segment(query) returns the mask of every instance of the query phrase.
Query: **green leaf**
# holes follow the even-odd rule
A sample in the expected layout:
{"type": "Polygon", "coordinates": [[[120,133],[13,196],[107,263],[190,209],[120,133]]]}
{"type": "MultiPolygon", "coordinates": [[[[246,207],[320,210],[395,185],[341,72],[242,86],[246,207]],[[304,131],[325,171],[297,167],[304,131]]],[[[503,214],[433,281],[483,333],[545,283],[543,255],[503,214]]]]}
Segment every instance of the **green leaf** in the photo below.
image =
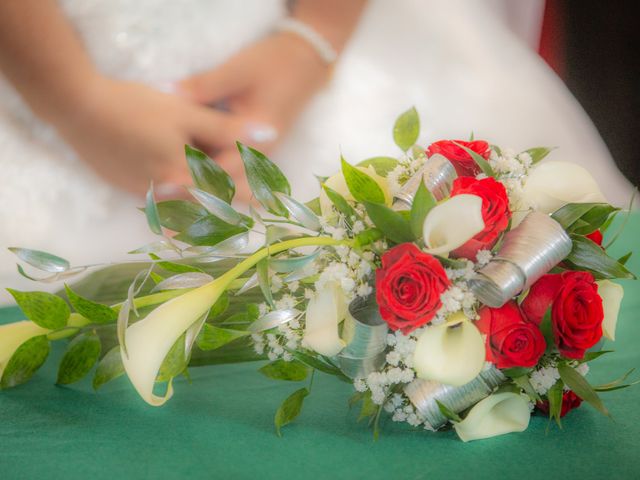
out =
{"type": "Polygon", "coordinates": [[[42,365],[48,356],[50,349],[49,342],[45,335],[39,335],[31,338],[18,347],[9,360],[2,373],[2,377],[0,380],[0,388],[5,389],[13,387],[27,382],[42,365]]]}
{"type": "Polygon", "coordinates": [[[156,381],[161,382],[167,382],[181,374],[187,367],[188,363],[188,356],[185,349],[186,347],[186,336],[184,333],[176,340],[167,354],[162,363],[157,376],[156,381]]]}
{"type": "Polygon", "coordinates": [[[452,142],[456,145],[461,148],[468,153],[478,166],[479,166],[483,173],[489,177],[495,177],[495,173],[487,160],[486,160],[480,155],[474,151],[456,142],[452,142]]]}
{"type": "Polygon", "coordinates": [[[195,246],[213,246],[232,236],[245,232],[247,228],[242,226],[232,225],[225,222],[214,215],[209,215],[196,221],[173,238],[195,246]]]}
{"type": "Polygon", "coordinates": [[[591,240],[583,236],[572,234],[573,247],[571,252],[567,257],[565,261],[580,270],[588,270],[598,279],[613,279],[617,278],[632,279],[637,278],[627,268],[616,260],[608,256],[602,248],[591,240]]]}
{"type": "Polygon", "coordinates": [[[195,188],[188,188],[188,190],[197,201],[213,215],[232,225],[239,225],[243,219],[241,215],[228,203],[214,195],[208,192],[195,188]]]}
{"type": "Polygon", "coordinates": [[[73,383],[83,378],[91,370],[98,360],[101,349],[101,342],[97,335],[91,331],[90,333],[81,334],[74,338],[69,344],[59,366],[56,384],[64,385],[73,383]]]}
{"type": "Polygon", "coordinates": [[[412,231],[410,223],[407,219],[397,212],[383,205],[366,202],[365,205],[368,215],[376,226],[382,231],[385,236],[396,243],[404,243],[414,241],[415,237],[412,231]]]}
{"type": "Polygon", "coordinates": [[[10,247],[9,250],[13,253],[21,260],[37,269],[53,273],[59,273],[67,271],[70,267],[70,264],[67,260],[52,254],[42,251],[14,247],[10,247]]]}
{"type": "Polygon", "coordinates": [[[353,217],[357,217],[356,212],[342,195],[325,185],[322,186],[329,199],[333,204],[337,210],[339,212],[343,214],[348,224],[351,225],[353,217]]]}
{"type": "Polygon", "coordinates": [[[305,203],[306,206],[317,215],[321,215],[322,211],[321,213],[320,202],[319,197],[317,197],[305,203]]]}
{"type": "Polygon", "coordinates": [[[384,236],[383,232],[376,228],[370,228],[360,233],[355,236],[354,241],[354,248],[361,248],[383,238],[384,236]]]}
{"type": "Polygon", "coordinates": [[[155,201],[153,188],[153,184],[152,182],[146,195],[146,200],[145,213],[148,225],[151,231],[156,234],[162,235],[162,230],[157,206],[155,201]]]}
{"type": "Polygon", "coordinates": [[[423,234],[423,225],[426,217],[429,212],[437,203],[431,192],[427,189],[423,182],[420,182],[420,184],[414,198],[410,214],[410,220],[411,228],[415,238],[422,238],[423,234]]]}
{"type": "Polygon", "coordinates": [[[230,203],[235,193],[235,186],[233,181],[229,175],[217,164],[202,152],[185,144],[185,152],[190,172],[194,183],[198,189],[208,192],[225,201],[230,203]]]}
{"type": "Polygon", "coordinates": [[[351,396],[348,401],[349,409],[353,408],[358,402],[362,401],[366,393],[362,392],[356,391],[351,396]]]}
{"type": "Polygon", "coordinates": [[[69,307],[65,301],[56,295],[44,292],[23,292],[11,289],[7,289],[23,312],[26,317],[41,327],[54,330],[66,326],[70,313],[69,307]]]}
{"type": "Polygon", "coordinates": [[[608,411],[591,385],[587,382],[585,378],[573,368],[565,364],[559,364],[558,369],[561,380],[578,396],[591,405],[605,416],[610,416],[608,411]]]}
{"type": "Polygon", "coordinates": [[[206,351],[217,349],[237,339],[250,335],[250,332],[245,331],[222,328],[207,324],[206,323],[198,336],[196,342],[199,348],[206,351]]]}
{"type": "Polygon", "coordinates": [[[621,377],[611,382],[592,387],[597,392],[611,391],[617,389],[625,388],[635,384],[640,383],[637,381],[630,384],[622,385],[622,383],[636,370],[633,368],[628,371],[621,377]]]}
{"type": "Polygon", "coordinates": [[[563,398],[563,389],[564,385],[562,380],[558,380],[549,390],[547,393],[547,397],[549,404],[549,418],[554,419],[560,428],[562,428],[561,419],[561,414],[563,398]]]}
{"type": "Polygon", "coordinates": [[[351,165],[341,158],[342,172],[349,190],[354,199],[359,202],[367,202],[381,204],[385,204],[385,197],[384,193],[376,181],[371,177],[357,168],[351,165]]]}
{"type": "Polygon", "coordinates": [[[282,427],[292,422],[300,414],[304,400],[309,394],[309,390],[306,388],[301,388],[285,399],[276,412],[274,420],[276,431],[278,436],[282,436],[281,431],[282,427]]]}
{"type": "Polygon", "coordinates": [[[575,233],[583,235],[592,233],[603,225],[607,221],[611,214],[618,211],[619,209],[608,204],[604,203],[570,203],[555,211],[551,216],[569,233],[575,233]]]}
{"type": "Polygon", "coordinates": [[[614,350],[599,350],[601,351],[593,352],[586,352],[584,356],[579,362],[582,363],[588,362],[596,359],[605,354],[614,352],[612,351],[614,350]]]}
{"type": "Polygon", "coordinates": [[[629,252],[621,257],[616,261],[622,265],[626,265],[626,264],[631,257],[633,253],[631,250],[630,252],[629,252]]]}
{"type": "Polygon", "coordinates": [[[547,156],[551,151],[555,150],[555,147],[550,148],[548,147],[536,147],[525,150],[525,153],[527,153],[531,156],[532,160],[532,164],[536,164],[547,156]]]}
{"type": "Polygon", "coordinates": [[[359,422],[364,419],[374,417],[377,413],[379,406],[372,401],[371,391],[366,391],[362,398],[362,405],[357,421],[359,422]]]}
{"type": "Polygon", "coordinates": [[[298,361],[287,361],[280,359],[265,365],[259,369],[261,373],[271,379],[289,381],[301,381],[308,377],[308,367],[304,364],[298,361]]]}
{"type": "Polygon", "coordinates": [[[398,160],[392,157],[381,156],[379,157],[374,157],[366,159],[358,163],[357,166],[362,167],[367,167],[372,166],[378,175],[385,177],[393,170],[397,167],[399,163],[398,160]]]}
{"type": "Polygon", "coordinates": [[[125,372],[120,351],[120,346],[117,345],[110,350],[99,362],[95,372],[92,384],[94,389],[97,390],[103,385],[125,374],[125,372]]]}
{"type": "Polygon", "coordinates": [[[325,362],[313,356],[300,351],[291,351],[290,353],[297,359],[308,366],[324,373],[335,376],[351,384],[351,381],[341,370],[336,367],[325,362]]]}
{"type": "Polygon", "coordinates": [[[192,202],[183,200],[170,200],[157,203],[158,212],[161,225],[171,230],[178,232],[183,231],[198,220],[208,215],[207,210],[203,207],[192,202]]]}
{"type": "Polygon", "coordinates": [[[460,416],[438,400],[436,398],[436,402],[441,413],[449,420],[453,422],[461,422],[462,420],[460,416]]]}
{"type": "Polygon", "coordinates": [[[502,373],[509,378],[515,379],[524,375],[528,375],[533,369],[534,368],[518,367],[512,367],[514,368],[510,368],[502,370],[501,369],[501,373],[502,373]]]}
{"type": "Polygon", "coordinates": [[[280,192],[275,192],[274,194],[280,201],[285,208],[290,214],[291,218],[310,230],[319,231],[321,227],[320,221],[317,215],[308,207],[304,204],[299,202],[293,198],[280,192]]]}
{"type": "Polygon", "coordinates": [[[271,287],[268,263],[268,258],[265,258],[257,263],[256,268],[258,279],[258,283],[261,290],[265,299],[270,306],[274,308],[274,301],[273,296],[271,291],[271,287]]]}
{"type": "Polygon", "coordinates": [[[215,318],[220,316],[226,312],[228,308],[230,303],[229,296],[227,291],[224,291],[210,310],[209,314],[209,318],[215,318]]]}
{"type": "Polygon", "coordinates": [[[108,306],[94,302],[88,299],[84,298],[72,291],[70,287],[65,284],[65,288],[69,301],[76,311],[76,312],[93,322],[102,324],[113,323],[117,320],[118,313],[112,308],[108,306]]]}
{"type": "Polygon", "coordinates": [[[237,146],[243,162],[248,182],[252,191],[256,198],[266,210],[276,215],[287,217],[288,212],[273,192],[280,192],[290,196],[291,192],[289,182],[279,168],[264,155],[260,152],[237,141],[237,146]]]}
{"type": "Polygon", "coordinates": [[[196,272],[203,273],[203,270],[197,267],[165,260],[161,260],[161,257],[150,252],[149,256],[158,266],[167,271],[175,273],[179,273],[196,272]]]}
{"type": "Polygon", "coordinates": [[[552,309],[550,305],[546,311],[540,324],[540,329],[545,339],[546,345],[547,346],[546,351],[551,352],[556,347],[555,342],[555,338],[553,333],[552,318],[552,309]]]}
{"type": "Polygon", "coordinates": [[[514,380],[512,381],[525,392],[530,399],[534,402],[540,401],[541,399],[537,392],[535,390],[530,382],[528,375],[523,375],[512,379],[514,380]]]}
{"type": "Polygon", "coordinates": [[[393,128],[393,135],[394,141],[402,151],[407,151],[411,146],[415,144],[418,138],[420,130],[420,122],[418,114],[414,106],[412,108],[406,111],[399,116],[396,121],[393,128]]]}

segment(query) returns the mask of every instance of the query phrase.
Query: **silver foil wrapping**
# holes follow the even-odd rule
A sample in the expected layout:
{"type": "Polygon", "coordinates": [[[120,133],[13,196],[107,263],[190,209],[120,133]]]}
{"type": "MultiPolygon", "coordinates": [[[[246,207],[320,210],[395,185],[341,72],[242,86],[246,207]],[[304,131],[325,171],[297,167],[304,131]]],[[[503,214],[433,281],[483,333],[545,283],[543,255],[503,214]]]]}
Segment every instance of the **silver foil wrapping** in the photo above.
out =
{"type": "Polygon", "coordinates": [[[479,270],[469,283],[472,290],[480,302],[491,307],[499,308],[512,298],[528,288],[560,262],[570,253],[572,246],[572,241],[560,224],[546,214],[539,212],[530,212],[517,227],[505,234],[504,241],[497,254],[486,266],[479,270]]]}
{"type": "Polygon", "coordinates": [[[374,296],[367,299],[356,299],[349,306],[349,314],[344,322],[342,337],[346,344],[345,348],[338,354],[339,365],[345,375],[351,378],[362,378],[375,371],[379,371],[385,364],[386,350],[386,342],[388,331],[388,326],[381,317],[374,296]]]}
{"type": "Polygon", "coordinates": [[[506,381],[506,377],[496,367],[492,367],[482,372],[472,381],[464,385],[456,387],[429,380],[417,379],[406,386],[404,390],[417,411],[434,430],[445,424],[448,420],[441,412],[437,400],[454,412],[459,413],[475,404],[492,393],[496,387],[506,381]]]}
{"type": "Polygon", "coordinates": [[[435,154],[428,158],[422,167],[403,185],[402,189],[395,197],[393,207],[397,210],[401,210],[410,209],[414,198],[421,182],[424,182],[426,187],[438,201],[449,196],[453,181],[457,176],[454,166],[443,156],[439,154],[435,154]]]}

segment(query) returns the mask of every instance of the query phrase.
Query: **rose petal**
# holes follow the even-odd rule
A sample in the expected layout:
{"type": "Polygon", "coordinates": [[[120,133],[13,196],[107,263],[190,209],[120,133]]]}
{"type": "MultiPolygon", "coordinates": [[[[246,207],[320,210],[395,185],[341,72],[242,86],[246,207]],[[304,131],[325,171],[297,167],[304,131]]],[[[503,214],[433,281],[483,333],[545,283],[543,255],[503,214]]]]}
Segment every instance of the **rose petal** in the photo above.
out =
{"type": "Polygon", "coordinates": [[[172,388],[170,384],[164,397],[159,397],[153,394],[153,389],[158,372],[166,356],[173,345],[184,332],[207,312],[225,290],[228,280],[224,278],[223,282],[216,280],[164,303],[154,310],[146,317],[128,327],[125,334],[126,354],[122,351],[122,359],[125,370],[135,388],[143,399],[152,406],[159,406],[165,403],[172,395],[172,388]]]}
{"type": "Polygon", "coordinates": [[[484,365],[485,357],[485,348],[484,341],[478,329],[462,314],[456,314],[453,319],[445,324],[429,327],[422,333],[417,342],[413,357],[415,369],[419,378],[433,380],[450,385],[461,386],[473,380],[481,371],[484,365]]]}
{"type": "Polygon", "coordinates": [[[602,323],[603,335],[611,340],[615,340],[615,334],[618,316],[621,303],[624,293],[623,287],[609,280],[603,280],[596,282],[598,285],[598,293],[602,299],[603,302],[604,318],[602,323]]]}
{"type": "Polygon", "coordinates": [[[309,301],[306,312],[305,332],[303,339],[303,345],[325,356],[334,356],[344,348],[345,344],[338,334],[338,326],[347,313],[344,295],[341,289],[334,283],[328,283],[317,292],[316,296],[309,301]]]}
{"type": "Polygon", "coordinates": [[[41,327],[30,321],[21,321],[15,323],[0,325],[0,379],[9,361],[15,352],[23,343],[36,336],[46,334],[51,331],[41,327]]]}
{"type": "Polygon", "coordinates": [[[513,432],[521,432],[527,429],[530,419],[530,413],[527,398],[516,393],[507,392],[490,395],[475,405],[462,422],[454,424],[454,429],[463,442],[487,438],[513,432]]]}
{"type": "Polygon", "coordinates": [[[485,225],[482,214],[482,200],[479,196],[468,194],[460,194],[435,206],[428,214],[423,225],[423,236],[427,253],[441,255],[446,254],[464,244],[484,229],[485,225]]]}
{"type": "Polygon", "coordinates": [[[568,162],[544,162],[532,169],[524,186],[523,191],[524,200],[533,207],[545,213],[551,213],[568,203],[606,202],[605,198],[601,192],[596,181],[586,169],[580,165],[568,162]]]}

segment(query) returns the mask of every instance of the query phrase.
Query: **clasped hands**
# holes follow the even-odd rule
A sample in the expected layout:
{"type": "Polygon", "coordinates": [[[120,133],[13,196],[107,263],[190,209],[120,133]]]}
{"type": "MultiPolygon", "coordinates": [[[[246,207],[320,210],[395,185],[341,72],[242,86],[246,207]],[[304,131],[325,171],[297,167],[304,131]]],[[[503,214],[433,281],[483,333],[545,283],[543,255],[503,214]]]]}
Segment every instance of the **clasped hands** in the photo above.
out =
{"type": "Polygon", "coordinates": [[[98,74],[87,80],[85,90],[56,127],[81,158],[91,165],[94,170],[110,182],[133,193],[143,194],[152,179],[159,188],[159,197],[176,197],[185,191],[177,186],[191,183],[184,156],[184,144],[189,144],[206,152],[230,174],[236,183],[237,190],[236,199],[248,201],[251,194],[245,179],[242,164],[235,144],[236,139],[269,153],[286,132],[300,111],[317,90],[325,84],[329,76],[329,69],[310,46],[294,35],[287,33],[276,33],[242,50],[221,66],[176,83],[174,93],[163,93],[141,84],[112,80],[98,74]]]}

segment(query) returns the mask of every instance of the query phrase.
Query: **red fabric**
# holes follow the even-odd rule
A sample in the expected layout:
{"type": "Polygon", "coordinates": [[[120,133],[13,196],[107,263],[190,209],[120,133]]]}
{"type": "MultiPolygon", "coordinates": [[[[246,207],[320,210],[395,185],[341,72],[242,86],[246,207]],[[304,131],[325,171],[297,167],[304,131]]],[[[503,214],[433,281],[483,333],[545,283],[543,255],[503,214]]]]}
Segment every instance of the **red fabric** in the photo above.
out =
{"type": "Polygon", "coordinates": [[[546,0],[539,49],[539,54],[554,71],[562,78],[566,78],[566,72],[565,33],[563,23],[563,11],[559,0],[546,0]]]}

